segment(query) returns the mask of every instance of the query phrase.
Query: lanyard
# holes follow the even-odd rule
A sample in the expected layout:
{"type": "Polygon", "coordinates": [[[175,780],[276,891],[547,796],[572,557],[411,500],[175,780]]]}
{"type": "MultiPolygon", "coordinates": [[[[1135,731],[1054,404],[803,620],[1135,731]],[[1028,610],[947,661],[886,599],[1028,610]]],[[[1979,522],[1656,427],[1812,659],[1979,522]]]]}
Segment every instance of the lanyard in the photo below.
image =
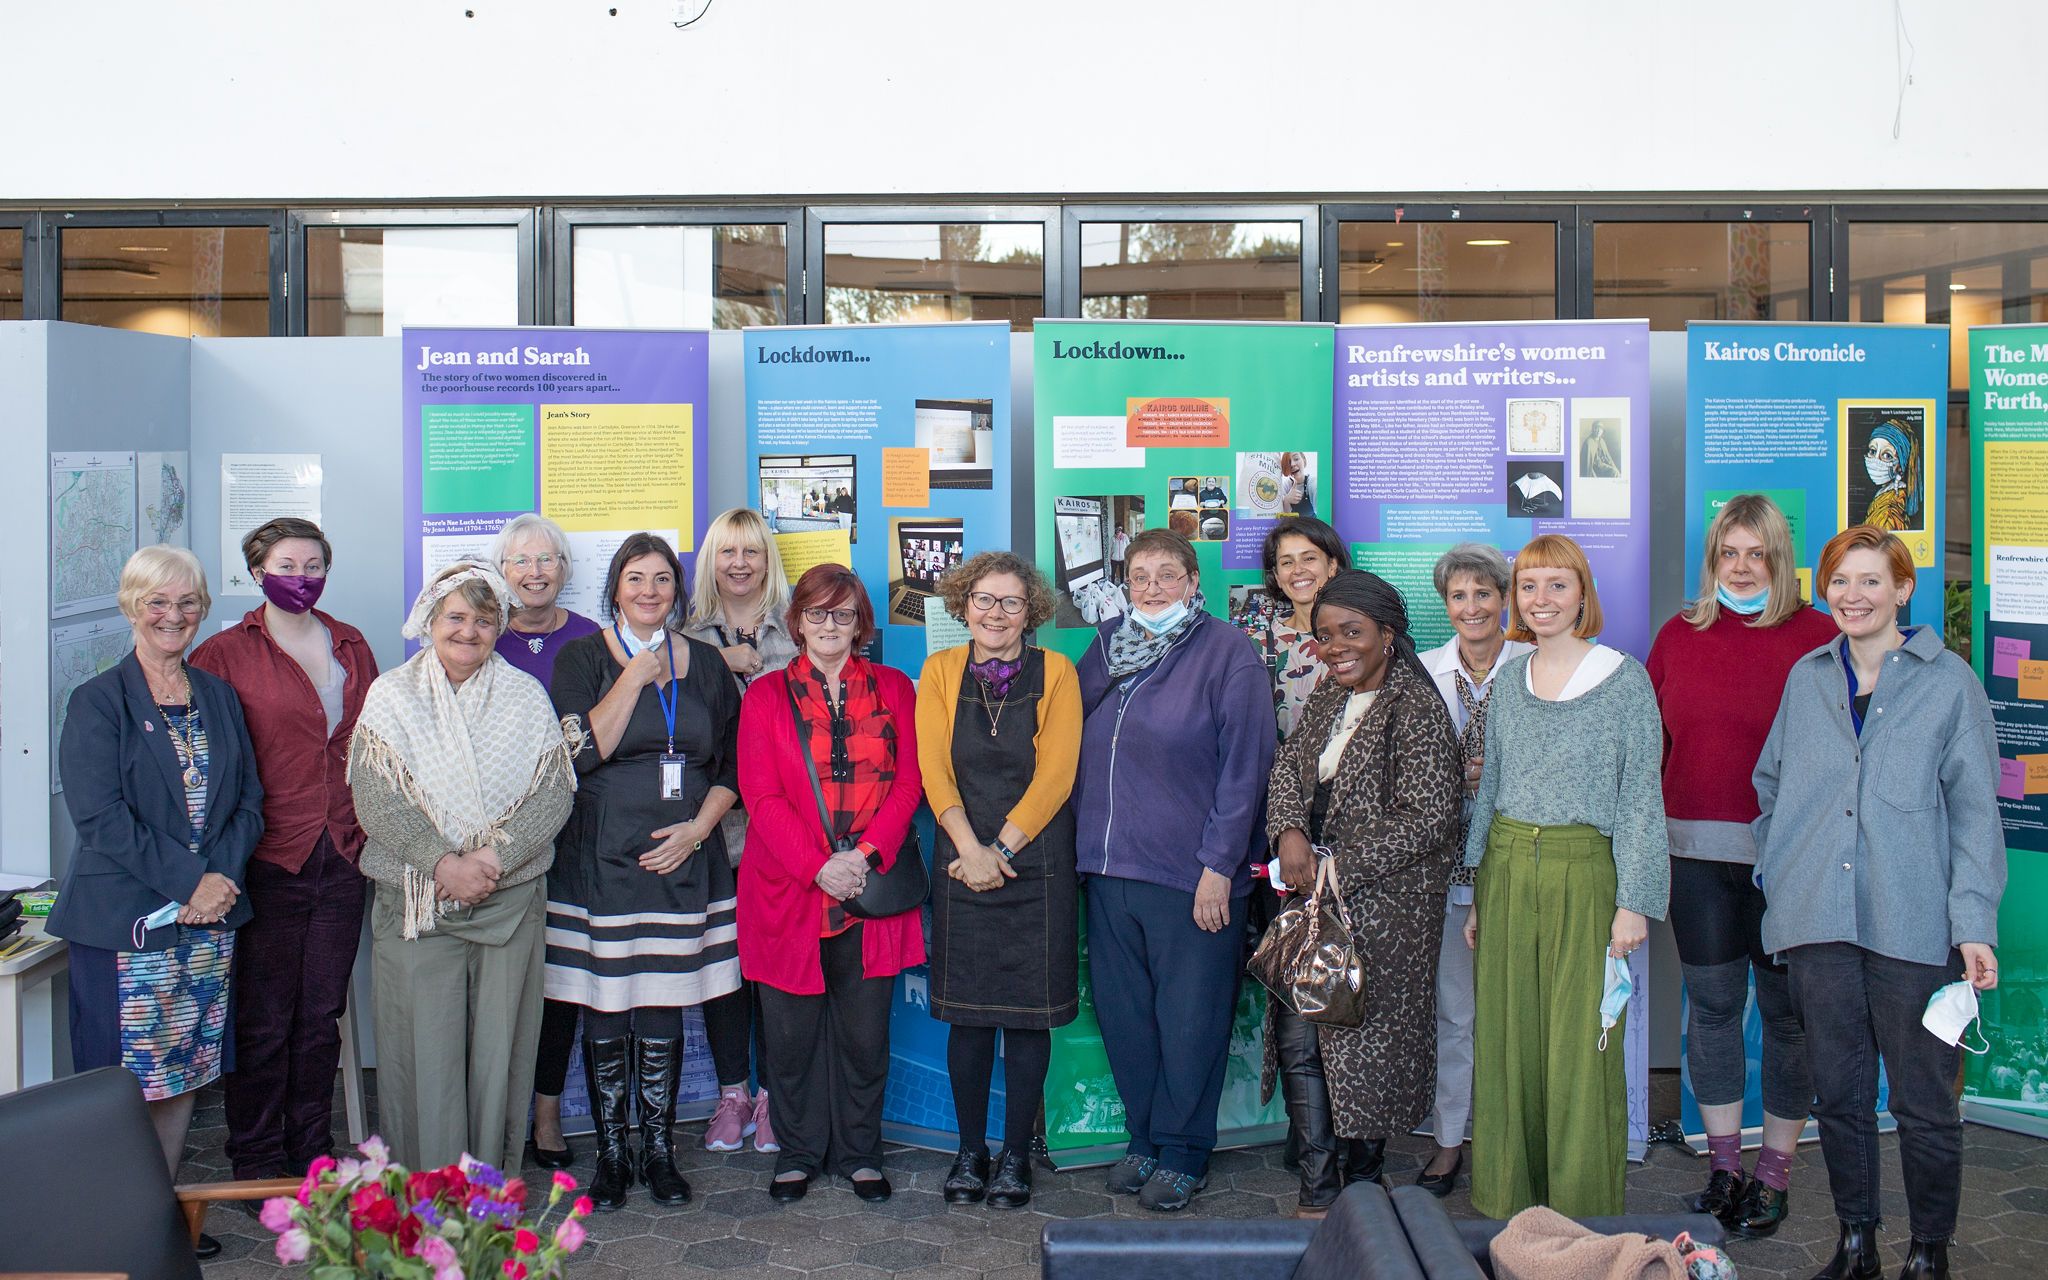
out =
{"type": "MultiPolygon", "coordinates": [[[[666,686],[657,685],[656,693],[664,718],[667,736],[667,752],[674,755],[674,737],[677,708],[676,676],[673,657],[675,640],[673,636],[665,636],[663,640],[670,678],[666,686]]],[[[632,656],[633,651],[615,620],[613,629],[622,649],[632,656]]]]}

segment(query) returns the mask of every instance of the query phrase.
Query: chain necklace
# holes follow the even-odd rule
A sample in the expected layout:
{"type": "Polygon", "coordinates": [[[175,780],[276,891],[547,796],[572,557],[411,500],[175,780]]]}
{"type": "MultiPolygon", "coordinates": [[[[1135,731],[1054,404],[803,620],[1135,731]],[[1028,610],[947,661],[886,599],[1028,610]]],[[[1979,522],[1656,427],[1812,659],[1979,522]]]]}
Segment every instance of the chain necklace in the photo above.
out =
{"type": "Polygon", "coordinates": [[[986,683],[977,677],[976,684],[980,702],[991,721],[990,737],[997,737],[1000,717],[1007,705],[1007,693],[991,709],[988,698],[988,688],[986,683]]]}
{"type": "MultiPolygon", "coordinates": [[[[197,763],[197,729],[180,729],[171,713],[160,704],[160,710],[164,711],[165,722],[173,741],[176,755],[183,766],[181,780],[188,791],[200,789],[205,783],[205,778],[197,763]]],[[[181,665],[181,673],[188,726],[198,713],[192,696],[190,682],[181,665]]]]}

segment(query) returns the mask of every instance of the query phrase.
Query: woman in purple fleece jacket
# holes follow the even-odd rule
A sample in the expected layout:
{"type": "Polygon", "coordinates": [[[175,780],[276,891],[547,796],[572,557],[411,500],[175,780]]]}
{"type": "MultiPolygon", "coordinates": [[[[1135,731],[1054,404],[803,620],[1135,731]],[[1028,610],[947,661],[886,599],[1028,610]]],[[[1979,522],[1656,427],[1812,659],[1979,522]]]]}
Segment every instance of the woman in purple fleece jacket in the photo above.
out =
{"type": "Polygon", "coordinates": [[[1079,666],[1085,720],[1076,795],[1078,871],[1084,876],[1091,988],[1105,1048],[1124,1107],[1131,1143],[1107,1181],[1111,1192],[1137,1195],[1148,1210],[1178,1211],[1206,1182],[1240,973],[1243,917],[1254,861],[1264,856],[1263,811],[1266,781],[1275,751],[1270,676],[1245,634],[1204,610],[1196,558],[1188,539],[1168,530],[1148,530],[1130,540],[1125,563],[1133,613],[1102,628],[1079,666]]]}

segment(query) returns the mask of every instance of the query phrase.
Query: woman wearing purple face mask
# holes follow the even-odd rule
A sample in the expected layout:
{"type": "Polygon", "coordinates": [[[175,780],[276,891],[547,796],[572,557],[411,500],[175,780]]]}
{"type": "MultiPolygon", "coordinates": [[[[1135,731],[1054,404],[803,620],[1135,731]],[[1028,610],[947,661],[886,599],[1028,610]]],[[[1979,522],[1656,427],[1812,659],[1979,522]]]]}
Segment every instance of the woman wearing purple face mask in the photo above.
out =
{"type": "Polygon", "coordinates": [[[356,866],[364,841],[346,779],[346,748],[369,686],[379,673],[371,649],[359,631],[316,609],[333,552],[320,527],[299,518],[278,518],[253,530],[241,543],[247,568],[267,601],[194,651],[190,664],[224,678],[241,698],[264,789],[264,832],[247,868],[244,886],[256,916],[239,934],[235,968],[235,1069],[226,1076],[227,1152],[238,1178],[296,1176],[330,1148],[332,1083],[341,1052],[337,1022],[344,1009],[365,908],[365,883],[356,866]]]}

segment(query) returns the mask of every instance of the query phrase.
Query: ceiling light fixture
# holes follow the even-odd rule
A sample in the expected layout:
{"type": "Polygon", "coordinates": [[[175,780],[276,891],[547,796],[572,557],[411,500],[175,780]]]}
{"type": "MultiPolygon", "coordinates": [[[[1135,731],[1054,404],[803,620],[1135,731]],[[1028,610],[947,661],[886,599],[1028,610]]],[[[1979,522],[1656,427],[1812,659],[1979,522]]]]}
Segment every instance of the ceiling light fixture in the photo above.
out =
{"type": "Polygon", "coordinates": [[[1967,290],[1967,285],[1960,283],[1951,283],[1947,286],[1950,292],[1961,292],[1967,290]]]}
{"type": "Polygon", "coordinates": [[[1512,242],[1508,239],[1496,238],[1466,240],[1465,244],[1470,247],[1498,247],[1507,246],[1512,242]]]}
{"type": "Polygon", "coordinates": [[[171,251],[168,246],[133,245],[118,246],[118,252],[143,253],[166,253],[171,251]]]}

